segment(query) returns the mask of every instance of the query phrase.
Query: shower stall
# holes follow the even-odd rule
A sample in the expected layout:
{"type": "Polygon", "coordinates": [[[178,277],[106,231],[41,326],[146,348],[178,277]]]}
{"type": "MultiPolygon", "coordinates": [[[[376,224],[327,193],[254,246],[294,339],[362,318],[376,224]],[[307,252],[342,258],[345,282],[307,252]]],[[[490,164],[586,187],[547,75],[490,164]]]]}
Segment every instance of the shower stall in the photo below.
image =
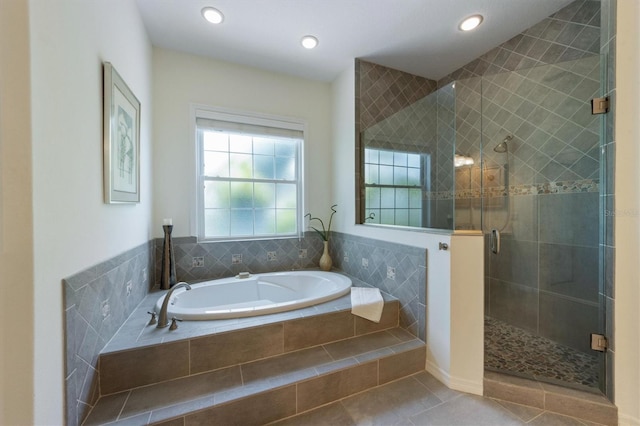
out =
{"type": "Polygon", "coordinates": [[[473,159],[469,163],[455,168],[455,229],[481,230],[485,236],[485,365],[488,369],[573,387],[604,388],[604,353],[591,350],[591,333],[604,334],[604,292],[602,288],[603,257],[599,250],[603,235],[602,216],[604,211],[600,192],[605,175],[601,159],[603,118],[592,113],[591,100],[601,94],[602,69],[600,55],[576,60],[461,80],[449,84],[455,91],[455,155],[473,159]]]}

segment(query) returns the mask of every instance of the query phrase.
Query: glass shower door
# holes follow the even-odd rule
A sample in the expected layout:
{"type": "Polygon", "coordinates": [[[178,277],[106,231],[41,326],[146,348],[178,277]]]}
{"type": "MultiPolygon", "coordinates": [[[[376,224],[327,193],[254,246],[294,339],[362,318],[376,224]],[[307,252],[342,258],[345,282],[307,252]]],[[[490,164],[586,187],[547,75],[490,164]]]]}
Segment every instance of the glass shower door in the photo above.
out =
{"type": "Polygon", "coordinates": [[[482,77],[482,139],[483,229],[487,243],[485,253],[486,368],[537,379],[577,386],[599,387],[604,380],[601,356],[590,348],[590,333],[602,333],[600,271],[602,267],[599,255],[601,221],[600,217],[601,117],[591,114],[591,99],[601,94],[600,56],[593,56],[577,60],[482,77]]]}

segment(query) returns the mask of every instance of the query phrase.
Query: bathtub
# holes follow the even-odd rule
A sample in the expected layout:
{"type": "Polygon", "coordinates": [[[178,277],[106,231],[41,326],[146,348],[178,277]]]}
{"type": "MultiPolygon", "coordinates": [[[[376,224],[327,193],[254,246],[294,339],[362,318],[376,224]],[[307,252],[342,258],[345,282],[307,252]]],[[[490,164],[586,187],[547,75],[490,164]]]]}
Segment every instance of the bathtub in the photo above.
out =
{"type": "MultiPolygon", "coordinates": [[[[182,287],[173,292],[168,307],[167,316],[187,320],[204,320],[247,317],[287,311],[322,303],[342,296],[350,292],[351,281],[348,277],[335,273],[311,270],[307,271],[297,271],[279,272],[250,275],[246,278],[234,277],[215,280],[191,285],[192,290],[188,291],[182,287]]],[[[160,312],[165,295],[156,302],[156,312],[160,312]]]]}

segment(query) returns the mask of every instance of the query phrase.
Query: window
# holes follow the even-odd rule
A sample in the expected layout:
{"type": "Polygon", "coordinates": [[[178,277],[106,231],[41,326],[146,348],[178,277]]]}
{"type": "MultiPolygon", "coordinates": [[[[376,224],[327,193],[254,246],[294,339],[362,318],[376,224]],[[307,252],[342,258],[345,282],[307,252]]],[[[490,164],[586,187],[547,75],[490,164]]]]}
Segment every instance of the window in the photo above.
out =
{"type": "Polygon", "coordinates": [[[365,214],[371,217],[367,222],[374,223],[421,227],[423,223],[423,189],[426,183],[423,177],[429,174],[424,172],[428,166],[427,156],[408,152],[366,148],[365,155],[365,214]]]}
{"type": "Polygon", "coordinates": [[[198,233],[200,240],[241,239],[282,237],[297,236],[300,231],[302,190],[301,179],[301,154],[303,138],[303,124],[252,116],[196,110],[196,131],[200,168],[199,172],[198,233]]]}

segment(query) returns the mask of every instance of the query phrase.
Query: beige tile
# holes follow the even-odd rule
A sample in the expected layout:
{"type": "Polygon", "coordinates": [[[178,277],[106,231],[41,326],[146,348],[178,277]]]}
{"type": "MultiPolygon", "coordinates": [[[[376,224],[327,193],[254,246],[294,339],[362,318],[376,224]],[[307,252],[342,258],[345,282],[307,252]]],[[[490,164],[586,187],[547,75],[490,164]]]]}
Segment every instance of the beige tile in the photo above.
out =
{"type": "Polygon", "coordinates": [[[543,390],[541,383],[534,380],[519,377],[508,374],[503,374],[485,370],[484,375],[484,379],[498,382],[506,384],[529,388],[543,390]]]}
{"type": "Polygon", "coordinates": [[[463,394],[458,397],[443,403],[435,407],[410,417],[410,420],[416,425],[424,426],[437,425],[451,425],[496,426],[524,425],[524,423],[498,404],[490,399],[472,395],[463,394]]]}
{"type": "Polygon", "coordinates": [[[232,426],[236,425],[241,426],[261,425],[291,416],[296,413],[295,407],[296,395],[295,385],[293,385],[260,394],[244,399],[232,402],[185,416],[185,426],[219,425],[232,426]]]}
{"type": "Polygon", "coordinates": [[[494,400],[499,404],[522,420],[528,422],[540,415],[544,410],[537,408],[519,404],[511,403],[506,401],[500,400],[494,400]]]}
{"type": "Polygon", "coordinates": [[[120,393],[106,396],[101,398],[95,406],[83,424],[88,426],[104,424],[115,420],[121,411],[129,395],[130,391],[126,391],[120,393]]]}
{"type": "Polygon", "coordinates": [[[609,403],[604,404],[570,396],[553,393],[545,393],[545,409],[549,411],[606,425],[617,425],[617,407],[609,403]]]}
{"type": "Polygon", "coordinates": [[[408,377],[347,398],[342,400],[342,404],[358,425],[370,424],[385,425],[395,425],[408,418],[442,403],[439,399],[424,386],[412,377],[408,377]]]}
{"type": "Polygon", "coordinates": [[[355,325],[356,335],[364,334],[396,327],[398,326],[399,316],[399,301],[393,301],[385,303],[379,324],[361,317],[355,316],[355,325]]]}
{"type": "Polygon", "coordinates": [[[349,339],[327,344],[323,346],[333,359],[337,360],[360,355],[364,353],[389,347],[400,343],[400,340],[391,333],[384,331],[374,333],[356,337],[349,339]]]}
{"type": "Polygon", "coordinates": [[[327,352],[319,346],[278,356],[245,364],[241,366],[243,379],[245,384],[249,383],[253,381],[281,375],[287,374],[325,364],[333,361],[327,352]]]}
{"type": "Polygon", "coordinates": [[[337,402],[287,419],[268,424],[271,426],[347,426],[356,425],[348,413],[341,404],[342,403],[337,402]]]}
{"type": "Polygon", "coordinates": [[[354,320],[352,315],[347,311],[343,311],[324,315],[291,321],[284,324],[284,351],[286,352],[318,345],[343,339],[354,336],[354,320]]]}
{"type": "Polygon", "coordinates": [[[402,328],[399,327],[387,330],[388,332],[392,334],[397,338],[402,341],[406,341],[413,340],[417,338],[417,336],[402,328]]]}
{"type": "Polygon", "coordinates": [[[577,419],[570,417],[548,412],[544,412],[544,413],[528,423],[528,425],[537,426],[584,426],[584,424],[577,419]]]}
{"type": "Polygon", "coordinates": [[[545,392],[548,393],[562,395],[571,397],[578,398],[588,401],[607,405],[611,405],[610,401],[596,389],[582,390],[574,389],[566,387],[551,384],[547,383],[540,383],[545,392]]]}
{"type": "Polygon", "coordinates": [[[429,373],[425,371],[411,376],[413,377],[425,386],[442,401],[447,401],[461,395],[461,393],[455,390],[449,388],[429,373]]]}
{"type": "Polygon", "coordinates": [[[488,397],[506,401],[518,404],[526,405],[544,410],[544,392],[539,383],[528,380],[515,377],[498,375],[507,379],[504,381],[498,381],[487,378],[487,372],[485,372],[484,389],[484,395],[488,397]]]}
{"type": "Polygon", "coordinates": [[[154,423],[151,424],[154,426],[184,426],[184,419],[185,418],[181,417],[176,419],[165,421],[154,423]]]}
{"type": "Polygon", "coordinates": [[[100,378],[101,394],[107,394],[185,376],[189,374],[189,343],[185,341],[159,345],[128,351],[106,354],[100,357],[100,378]]]}
{"type": "Polygon", "coordinates": [[[426,356],[426,348],[422,346],[415,349],[393,355],[379,360],[379,383],[381,384],[425,370],[426,356]]]}
{"type": "Polygon", "coordinates": [[[193,339],[190,342],[191,374],[212,370],[255,360],[282,353],[283,341],[283,327],[281,323],[269,325],[193,339]]]}
{"type": "Polygon", "coordinates": [[[121,416],[130,416],[149,411],[155,410],[201,398],[219,392],[242,385],[242,381],[239,367],[235,366],[211,372],[191,376],[133,390],[126,403],[122,412],[121,416]]]}
{"type": "Polygon", "coordinates": [[[298,412],[303,412],[334,401],[375,386],[377,385],[377,362],[370,362],[303,382],[298,384],[297,405],[298,412]]]}

